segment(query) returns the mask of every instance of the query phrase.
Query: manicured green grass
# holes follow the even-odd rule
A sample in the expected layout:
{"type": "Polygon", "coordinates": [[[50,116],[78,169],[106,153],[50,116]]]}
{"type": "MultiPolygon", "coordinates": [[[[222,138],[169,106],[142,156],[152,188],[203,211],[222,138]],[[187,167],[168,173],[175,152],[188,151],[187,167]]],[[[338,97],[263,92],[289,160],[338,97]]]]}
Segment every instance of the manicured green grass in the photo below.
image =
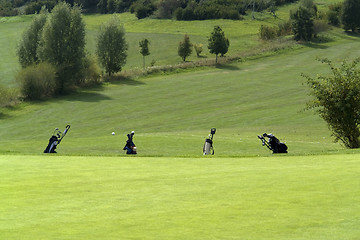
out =
{"type": "Polygon", "coordinates": [[[352,155],[312,156],[283,156],[244,158],[146,158],[50,156],[0,156],[0,213],[0,239],[14,240],[25,239],[192,239],[257,239],[335,240],[342,239],[355,240],[359,238],[360,210],[359,154],[352,155]]]}

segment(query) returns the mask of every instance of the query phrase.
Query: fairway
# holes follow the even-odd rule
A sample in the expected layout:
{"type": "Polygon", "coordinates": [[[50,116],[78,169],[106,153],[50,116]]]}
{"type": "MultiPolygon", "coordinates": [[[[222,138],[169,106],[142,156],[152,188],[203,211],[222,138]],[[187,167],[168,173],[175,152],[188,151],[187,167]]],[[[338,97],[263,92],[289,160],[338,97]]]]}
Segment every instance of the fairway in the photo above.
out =
{"type": "Polygon", "coordinates": [[[360,236],[360,202],[358,197],[360,193],[360,175],[359,154],[352,155],[312,156],[282,156],[243,158],[149,158],[50,156],[0,156],[0,187],[1,191],[0,206],[0,239],[144,239],[223,239],[257,239],[336,240],[340,239],[355,240],[360,236]]]}

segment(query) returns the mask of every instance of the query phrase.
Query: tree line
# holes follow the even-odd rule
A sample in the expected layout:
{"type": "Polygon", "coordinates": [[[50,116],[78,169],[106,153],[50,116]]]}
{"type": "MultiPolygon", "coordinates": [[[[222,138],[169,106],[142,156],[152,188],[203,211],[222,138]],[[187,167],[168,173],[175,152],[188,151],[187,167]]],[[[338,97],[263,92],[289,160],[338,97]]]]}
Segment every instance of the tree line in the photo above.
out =
{"type": "MultiPolygon", "coordinates": [[[[85,12],[100,13],[117,13],[128,12],[135,13],[139,19],[151,16],[162,19],[167,18],[175,18],[178,20],[193,20],[216,19],[222,18],[225,19],[242,19],[242,15],[245,15],[247,10],[250,9],[253,11],[262,11],[275,6],[279,6],[288,3],[294,2],[297,0],[205,0],[119,0],[64,0],[72,6],[75,4],[81,6],[85,12]]],[[[45,6],[51,12],[54,7],[60,0],[0,0],[0,16],[7,16],[16,15],[20,13],[30,14],[39,13],[42,7],[45,6]],[[25,9],[22,13],[20,9],[25,9]]]]}
{"type": "MultiPolygon", "coordinates": [[[[121,71],[126,62],[128,46],[125,37],[125,30],[117,16],[112,16],[110,20],[101,26],[97,40],[96,47],[96,56],[92,56],[85,51],[85,25],[81,13],[81,9],[76,5],[72,6],[66,2],[61,2],[54,7],[50,14],[45,7],[35,17],[30,25],[24,32],[17,47],[17,53],[20,64],[22,68],[17,75],[17,79],[21,87],[22,95],[28,99],[41,99],[63,94],[68,92],[75,88],[101,83],[101,70],[98,61],[108,76],[121,71]]],[[[208,40],[208,46],[210,53],[216,54],[216,62],[219,54],[222,56],[227,53],[230,44],[223,30],[217,25],[208,40]]],[[[193,45],[190,41],[189,37],[185,34],[184,41],[179,42],[178,53],[184,62],[192,52],[193,45]]],[[[150,42],[148,39],[144,39],[139,42],[139,51],[143,58],[143,67],[145,67],[145,57],[150,54],[149,46],[150,42]]],[[[198,57],[202,50],[202,45],[195,45],[198,57]]]]}

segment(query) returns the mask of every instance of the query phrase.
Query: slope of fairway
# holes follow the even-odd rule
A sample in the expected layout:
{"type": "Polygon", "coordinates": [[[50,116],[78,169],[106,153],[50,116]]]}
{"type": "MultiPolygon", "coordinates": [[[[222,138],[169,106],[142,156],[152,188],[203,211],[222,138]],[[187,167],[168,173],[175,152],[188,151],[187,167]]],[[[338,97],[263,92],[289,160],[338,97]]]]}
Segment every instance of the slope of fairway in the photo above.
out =
{"type": "Polygon", "coordinates": [[[0,213],[0,239],[14,240],[25,239],[143,239],[195,239],[243,239],[254,240],[263,239],[286,240],[290,239],[303,240],[336,240],[340,239],[355,240],[360,236],[360,200],[359,154],[352,155],[275,157],[193,159],[189,158],[144,158],[49,156],[0,156],[0,213]]]}
{"type": "Polygon", "coordinates": [[[267,150],[261,147],[257,135],[266,132],[274,132],[281,140],[286,141],[292,154],[308,154],[336,151],[342,148],[332,142],[325,123],[311,111],[303,111],[305,104],[309,99],[301,72],[313,76],[319,73],[328,73],[328,68],[314,59],[318,57],[328,57],[334,61],[358,56],[360,52],[360,44],[356,37],[347,36],[335,45],[331,43],[285,52],[281,54],[244,61],[230,65],[223,65],[216,68],[208,68],[142,78],[124,80],[106,85],[102,88],[85,91],[81,93],[41,103],[23,104],[13,110],[8,110],[0,117],[0,152],[37,154],[42,152],[47,144],[47,140],[55,127],[63,128],[67,124],[71,124],[72,128],[60,147],[61,153],[78,155],[89,154],[119,154],[126,139],[126,133],[136,130],[135,140],[141,155],[162,156],[201,155],[202,144],[210,129],[215,126],[218,130],[215,136],[216,154],[222,156],[255,155],[268,154],[267,150]],[[110,135],[112,131],[117,132],[115,136],[110,135]]]}

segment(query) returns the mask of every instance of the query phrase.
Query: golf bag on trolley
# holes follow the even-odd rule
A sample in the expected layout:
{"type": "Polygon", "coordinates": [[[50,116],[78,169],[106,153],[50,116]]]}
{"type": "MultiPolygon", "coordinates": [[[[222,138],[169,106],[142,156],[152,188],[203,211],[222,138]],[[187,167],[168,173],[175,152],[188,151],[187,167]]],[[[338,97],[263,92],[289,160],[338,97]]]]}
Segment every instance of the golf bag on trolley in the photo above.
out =
{"type": "Polygon", "coordinates": [[[213,135],[215,134],[216,130],[216,128],[212,128],[208,138],[205,141],[203,148],[203,155],[214,155],[213,140],[213,135]]]}
{"type": "Polygon", "coordinates": [[[268,134],[264,133],[261,137],[261,135],[258,135],[258,138],[262,141],[262,145],[268,147],[274,153],[287,153],[287,150],[288,148],[285,143],[280,142],[280,140],[276,138],[273,134],[268,134]],[[266,136],[268,139],[268,141],[265,140],[266,136]]]}
{"type": "Polygon", "coordinates": [[[57,145],[59,145],[62,140],[67,133],[70,128],[70,125],[67,125],[64,131],[64,132],[59,131],[59,130],[57,127],[54,131],[53,134],[49,140],[49,142],[45,150],[44,149],[44,153],[56,153],[56,149],[57,145]]]}
{"type": "Polygon", "coordinates": [[[127,134],[128,140],[127,140],[125,145],[123,149],[124,150],[126,150],[126,154],[137,154],[136,149],[136,147],[133,141],[133,137],[135,133],[133,130],[130,134],[127,134]]]}

